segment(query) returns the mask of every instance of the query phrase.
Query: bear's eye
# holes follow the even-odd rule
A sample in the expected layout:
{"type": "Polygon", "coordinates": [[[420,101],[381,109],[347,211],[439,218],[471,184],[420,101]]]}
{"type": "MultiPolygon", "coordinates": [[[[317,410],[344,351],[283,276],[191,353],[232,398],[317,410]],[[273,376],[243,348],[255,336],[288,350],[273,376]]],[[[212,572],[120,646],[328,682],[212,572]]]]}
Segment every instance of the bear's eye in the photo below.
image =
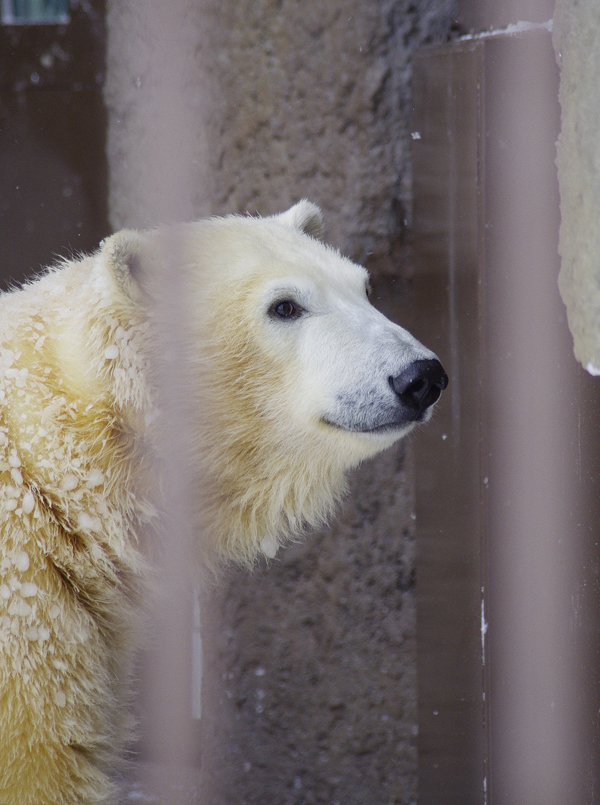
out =
{"type": "Polygon", "coordinates": [[[367,280],[365,287],[365,291],[367,299],[371,298],[372,290],[372,286],[370,280],[367,280]]]}
{"type": "Polygon", "coordinates": [[[303,310],[297,303],[291,300],[276,301],[270,308],[269,312],[273,317],[284,319],[292,319],[297,318],[302,314],[303,310]]]}

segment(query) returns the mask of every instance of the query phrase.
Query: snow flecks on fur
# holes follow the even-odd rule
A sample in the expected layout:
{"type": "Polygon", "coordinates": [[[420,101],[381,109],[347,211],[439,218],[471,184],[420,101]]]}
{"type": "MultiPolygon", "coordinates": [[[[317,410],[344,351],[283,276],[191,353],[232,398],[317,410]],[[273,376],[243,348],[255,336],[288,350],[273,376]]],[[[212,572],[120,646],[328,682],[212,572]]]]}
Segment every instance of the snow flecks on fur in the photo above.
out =
{"type": "Polygon", "coordinates": [[[104,352],[104,356],[106,360],[113,360],[119,357],[119,349],[116,344],[112,344],[106,348],[104,352]]]}
{"type": "Polygon", "coordinates": [[[94,468],[89,471],[87,480],[85,484],[87,488],[92,489],[101,485],[104,483],[104,476],[101,470],[94,468]]]}
{"type": "Polygon", "coordinates": [[[273,559],[277,554],[279,546],[275,540],[270,538],[265,538],[260,542],[260,547],[264,555],[268,558],[273,559]]]}
{"type": "MultiPolygon", "coordinates": [[[[324,424],[328,419],[311,396],[314,369],[304,372],[303,392],[297,386],[304,367],[301,344],[273,328],[272,299],[266,304],[263,292],[288,271],[319,274],[307,298],[332,284],[332,295],[357,295],[356,308],[364,311],[364,271],[301,232],[304,226],[317,235],[316,211],[304,204],[290,214],[265,220],[242,218],[217,219],[144,233],[122,232],[108,239],[94,256],[65,262],[22,290],[0,297],[0,707],[0,760],[5,798],[18,804],[109,802],[114,792],[107,772],[127,739],[130,718],[124,705],[136,638],[140,594],[147,573],[140,546],[169,480],[156,475],[169,447],[159,438],[161,425],[181,405],[183,421],[168,422],[182,431],[180,463],[189,462],[190,501],[202,535],[201,557],[209,567],[232,561],[251,564],[261,555],[273,558],[281,544],[326,521],[346,490],[344,471],[392,443],[400,433],[374,438],[324,424]],[[182,308],[176,312],[183,343],[175,342],[172,311],[162,301],[173,293],[171,276],[165,284],[163,263],[180,272],[182,308]],[[183,383],[155,390],[152,384],[180,361],[185,365],[183,383]],[[133,265],[141,284],[129,274],[133,265]],[[311,398],[305,406],[298,394],[311,398]]],[[[337,340],[338,376],[356,359],[343,340],[337,340]]],[[[316,330],[317,345],[329,345],[328,331],[316,330]]],[[[338,323],[348,318],[346,302],[338,311],[338,323]]]]}
{"type": "Polygon", "coordinates": [[[139,616],[135,601],[146,569],[135,546],[142,522],[152,516],[153,508],[142,491],[136,496],[129,494],[137,488],[131,465],[139,461],[144,433],[138,438],[123,419],[142,418],[152,403],[144,381],[146,356],[140,348],[146,320],[133,312],[107,278],[89,284],[94,272],[107,273],[103,263],[91,258],[53,271],[36,283],[0,299],[0,765],[3,770],[3,796],[20,805],[34,805],[52,800],[70,803],[107,801],[114,788],[104,768],[127,738],[131,718],[122,708],[139,616]],[[120,343],[112,360],[95,360],[100,355],[120,343]],[[36,773],[24,773],[23,758],[30,758],[36,773]],[[79,745],[81,754],[68,749],[79,745]],[[97,314],[110,308],[110,316],[97,314]]]}
{"type": "Polygon", "coordinates": [[[23,572],[29,569],[30,562],[29,555],[24,551],[16,551],[14,555],[13,561],[15,566],[19,571],[23,572]]]}

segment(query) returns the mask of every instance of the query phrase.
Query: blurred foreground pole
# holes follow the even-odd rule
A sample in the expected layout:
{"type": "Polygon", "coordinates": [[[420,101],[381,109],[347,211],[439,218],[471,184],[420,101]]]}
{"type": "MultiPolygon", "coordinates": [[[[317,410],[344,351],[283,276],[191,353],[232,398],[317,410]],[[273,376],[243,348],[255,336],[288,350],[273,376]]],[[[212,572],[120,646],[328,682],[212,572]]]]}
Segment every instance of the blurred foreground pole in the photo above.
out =
{"type": "Polygon", "coordinates": [[[543,30],[508,39],[491,40],[486,44],[485,133],[484,181],[486,234],[483,273],[487,346],[484,377],[487,416],[484,455],[488,516],[488,583],[489,661],[490,795],[495,805],[560,805],[583,802],[579,764],[583,746],[579,729],[580,677],[572,598],[576,582],[575,568],[579,558],[578,485],[578,412],[574,402],[579,376],[557,283],[559,204],[554,148],[559,129],[558,72],[549,32],[543,30]]]}
{"type": "MultiPolygon", "coordinates": [[[[108,149],[110,172],[110,210],[113,227],[145,228],[171,222],[190,220],[210,213],[206,128],[207,86],[201,66],[204,3],[191,0],[154,0],[149,3],[128,3],[123,0],[111,0],[107,9],[108,47],[105,98],[109,114],[108,149]]],[[[181,344],[185,325],[185,297],[178,256],[178,243],[163,244],[160,310],[154,311],[165,336],[153,356],[159,387],[158,394],[162,420],[159,446],[164,456],[164,507],[161,532],[154,553],[156,561],[155,596],[149,618],[149,643],[140,672],[142,689],[140,750],[147,772],[143,785],[144,795],[153,796],[163,805],[190,804],[197,801],[199,688],[198,656],[194,658],[193,637],[198,638],[198,614],[194,609],[194,581],[190,566],[190,546],[197,537],[190,512],[195,491],[191,486],[187,456],[190,441],[184,379],[186,371],[181,344]]]]}
{"type": "Polygon", "coordinates": [[[193,719],[200,717],[201,668],[198,653],[194,654],[193,629],[199,637],[197,603],[194,599],[194,591],[198,582],[194,574],[194,543],[199,537],[193,512],[194,490],[189,457],[191,438],[189,398],[185,391],[188,386],[184,333],[187,321],[185,290],[180,271],[179,243],[166,237],[162,244],[164,277],[168,277],[158,312],[163,336],[153,356],[159,386],[158,403],[161,419],[159,446],[163,460],[161,484],[164,500],[158,543],[152,552],[156,576],[154,593],[149,610],[150,642],[142,672],[145,733],[142,738],[148,762],[145,768],[144,791],[157,797],[161,805],[192,805],[197,802],[200,783],[198,731],[193,719]]]}
{"type": "Polygon", "coordinates": [[[516,36],[500,32],[419,52],[413,71],[414,207],[417,311],[428,309],[428,327],[438,328],[437,337],[415,324],[415,333],[435,348],[450,373],[449,403],[419,437],[417,485],[418,559],[417,563],[420,805],[591,805],[600,802],[600,736],[598,666],[600,642],[599,589],[600,387],[576,362],[557,283],[559,208],[555,145],[559,130],[558,71],[548,26],[524,26],[516,36]]]}

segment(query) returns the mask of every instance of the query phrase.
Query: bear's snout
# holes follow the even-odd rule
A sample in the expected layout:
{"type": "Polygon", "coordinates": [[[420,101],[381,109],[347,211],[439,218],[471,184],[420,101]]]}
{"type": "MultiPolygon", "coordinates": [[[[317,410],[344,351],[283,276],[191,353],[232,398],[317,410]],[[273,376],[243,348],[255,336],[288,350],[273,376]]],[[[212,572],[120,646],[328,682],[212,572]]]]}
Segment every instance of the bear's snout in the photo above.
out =
{"type": "Polygon", "coordinates": [[[448,378],[440,362],[436,359],[415,360],[397,376],[388,378],[390,385],[413,420],[419,420],[425,411],[437,401],[441,393],[448,385],[448,378]]]}

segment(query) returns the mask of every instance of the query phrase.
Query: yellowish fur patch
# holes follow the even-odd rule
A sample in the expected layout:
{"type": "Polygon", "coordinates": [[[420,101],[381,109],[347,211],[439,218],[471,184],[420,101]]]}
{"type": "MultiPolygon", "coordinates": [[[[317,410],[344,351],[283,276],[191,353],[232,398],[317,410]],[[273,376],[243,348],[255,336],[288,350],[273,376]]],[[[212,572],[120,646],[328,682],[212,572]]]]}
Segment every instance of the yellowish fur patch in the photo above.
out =
{"type": "MultiPolygon", "coordinates": [[[[0,298],[0,744],[1,802],[13,805],[108,803],[116,796],[111,774],[129,736],[130,720],[125,703],[139,627],[140,598],[147,572],[143,543],[161,505],[162,426],[173,398],[182,414],[180,427],[201,542],[199,552],[206,567],[229,561],[251,564],[260,553],[273,556],[281,542],[327,520],[345,489],[345,470],[396,441],[402,430],[335,427],[325,415],[353,394],[357,382],[342,383],[361,359],[369,374],[381,351],[376,341],[415,352],[417,343],[370,308],[364,295],[365,272],[313,238],[321,229],[320,212],[303,201],[282,216],[271,219],[221,218],[147,233],[122,232],[107,240],[96,254],[58,266],[33,284],[0,298]],[[274,312],[279,301],[295,295],[307,309],[300,329],[274,312]],[[158,382],[174,359],[182,365],[178,388],[161,388],[158,382]],[[363,359],[363,318],[374,358],[363,359]],[[175,292],[181,296],[174,318],[168,302],[175,292]],[[336,353],[346,338],[348,347],[341,363],[336,353]],[[313,361],[319,370],[313,379],[305,364],[313,361]],[[169,327],[175,320],[179,334],[174,341],[169,327]],[[329,376],[341,387],[335,394],[329,387],[329,376]],[[321,343],[331,331],[333,348],[321,343]]],[[[358,424],[375,410],[366,391],[355,404],[358,424]]],[[[392,396],[385,372],[397,371],[381,364],[383,393],[392,396]]]]}

